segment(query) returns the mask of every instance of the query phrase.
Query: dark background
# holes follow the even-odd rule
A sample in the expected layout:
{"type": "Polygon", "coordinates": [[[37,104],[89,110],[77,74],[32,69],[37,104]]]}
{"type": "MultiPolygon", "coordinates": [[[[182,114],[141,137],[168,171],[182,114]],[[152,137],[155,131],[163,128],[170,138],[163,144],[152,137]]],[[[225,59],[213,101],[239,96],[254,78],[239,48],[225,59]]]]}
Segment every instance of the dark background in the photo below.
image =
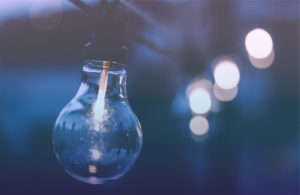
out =
{"type": "MultiPolygon", "coordinates": [[[[162,1],[126,1],[139,10],[128,10],[129,34],[128,45],[130,49],[127,66],[129,103],[141,122],[144,136],[143,148],[137,161],[130,171],[122,178],[108,184],[94,186],[81,183],[68,176],[57,162],[52,147],[52,127],[60,111],[75,94],[80,84],[81,70],[84,61],[83,46],[89,39],[91,23],[87,15],[77,9],[67,1],[62,2],[63,9],[46,10],[43,14],[37,16],[29,1],[13,1],[0,2],[0,86],[0,194],[228,194],[233,195],[276,194],[295,195],[299,193],[299,68],[299,2],[286,0],[242,1],[166,0],[162,1]],[[207,115],[210,125],[209,133],[200,139],[191,136],[189,124],[192,114],[187,105],[188,100],[180,97],[184,96],[186,87],[198,74],[212,80],[212,60],[221,55],[229,55],[235,58],[241,73],[238,95],[232,102],[220,103],[220,112],[207,115]],[[266,29],[271,35],[274,43],[275,59],[272,65],[267,69],[262,70],[254,68],[248,60],[244,44],[245,35],[251,30],[258,27],[266,29]],[[146,40],[150,45],[141,44],[136,37],[146,40]]],[[[49,1],[41,1],[43,5],[50,5],[49,1]]]]}

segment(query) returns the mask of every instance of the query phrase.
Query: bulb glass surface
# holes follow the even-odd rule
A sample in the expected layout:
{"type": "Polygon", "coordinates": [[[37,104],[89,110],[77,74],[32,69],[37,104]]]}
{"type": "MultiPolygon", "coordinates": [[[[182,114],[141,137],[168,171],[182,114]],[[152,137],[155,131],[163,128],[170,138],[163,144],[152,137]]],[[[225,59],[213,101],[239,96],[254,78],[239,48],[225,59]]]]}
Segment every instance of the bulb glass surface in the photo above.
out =
{"type": "Polygon", "coordinates": [[[76,179],[86,183],[95,184],[101,184],[118,178],[125,174],[135,162],[140,152],[142,144],[142,133],[140,123],[128,104],[126,92],[126,70],[117,64],[113,65],[108,69],[103,69],[98,63],[93,62],[83,67],[83,77],[81,85],[76,95],[66,106],[60,113],[55,125],[53,135],[53,144],[57,159],[67,173],[76,179]]]}

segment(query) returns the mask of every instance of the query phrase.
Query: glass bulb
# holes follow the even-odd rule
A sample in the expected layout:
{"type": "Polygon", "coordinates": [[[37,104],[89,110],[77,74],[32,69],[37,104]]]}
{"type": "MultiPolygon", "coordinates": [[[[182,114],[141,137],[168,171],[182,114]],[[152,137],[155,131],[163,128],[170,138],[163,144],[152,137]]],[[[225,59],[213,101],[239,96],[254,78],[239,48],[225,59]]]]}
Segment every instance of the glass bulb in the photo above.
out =
{"type": "Polygon", "coordinates": [[[107,64],[107,61],[98,61],[90,60],[83,68],[82,83],[76,95],[65,107],[59,115],[54,128],[53,135],[53,144],[57,159],[67,173],[76,179],[86,183],[95,184],[99,184],[119,178],[127,172],[136,160],[140,152],[142,144],[142,133],[140,123],[128,104],[126,90],[126,71],[123,65],[117,63],[107,64]]]}

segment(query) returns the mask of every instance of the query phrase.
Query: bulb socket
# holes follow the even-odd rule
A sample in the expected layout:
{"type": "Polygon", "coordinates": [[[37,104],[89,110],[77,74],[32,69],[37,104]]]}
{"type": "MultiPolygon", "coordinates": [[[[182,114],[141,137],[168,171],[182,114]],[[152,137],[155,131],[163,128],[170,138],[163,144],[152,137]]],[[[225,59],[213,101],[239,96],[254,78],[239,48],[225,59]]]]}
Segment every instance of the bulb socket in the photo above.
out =
{"type": "Polygon", "coordinates": [[[102,67],[106,69],[109,69],[111,63],[109,62],[111,61],[102,61],[102,67]]]}

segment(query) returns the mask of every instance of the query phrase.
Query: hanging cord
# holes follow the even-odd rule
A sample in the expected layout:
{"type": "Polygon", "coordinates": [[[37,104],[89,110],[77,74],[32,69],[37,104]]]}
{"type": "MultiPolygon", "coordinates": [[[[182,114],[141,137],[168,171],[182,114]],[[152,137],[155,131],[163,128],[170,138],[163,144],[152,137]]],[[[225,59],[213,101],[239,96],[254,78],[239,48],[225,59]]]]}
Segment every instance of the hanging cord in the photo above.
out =
{"type": "MultiPolygon", "coordinates": [[[[177,54],[169,49],[163,48],[152,42],[138,35],[134,35],[136,36],[133,36],[133,39],[140,44],[162,55],[167,57],[174,58],[177,54]]],[[[99,16],[99,14],[95,13],[87,4],[80,0],[68,0],[72,3],[77,7],[80,9],[93,19],[97,21],[97,22],[101,22],[102,20],[99,16]]],[[[116,5],[118,5],[120,3],[124,4],[124,1],[115,0],[112,2],[116,5]]],[[[107,3],[107,1],[106,0],[102,0],[101,2],[104,7],[107,3]]],[[[127,6],[125,5],[125,7],[129,7],[127,6]]]]}

